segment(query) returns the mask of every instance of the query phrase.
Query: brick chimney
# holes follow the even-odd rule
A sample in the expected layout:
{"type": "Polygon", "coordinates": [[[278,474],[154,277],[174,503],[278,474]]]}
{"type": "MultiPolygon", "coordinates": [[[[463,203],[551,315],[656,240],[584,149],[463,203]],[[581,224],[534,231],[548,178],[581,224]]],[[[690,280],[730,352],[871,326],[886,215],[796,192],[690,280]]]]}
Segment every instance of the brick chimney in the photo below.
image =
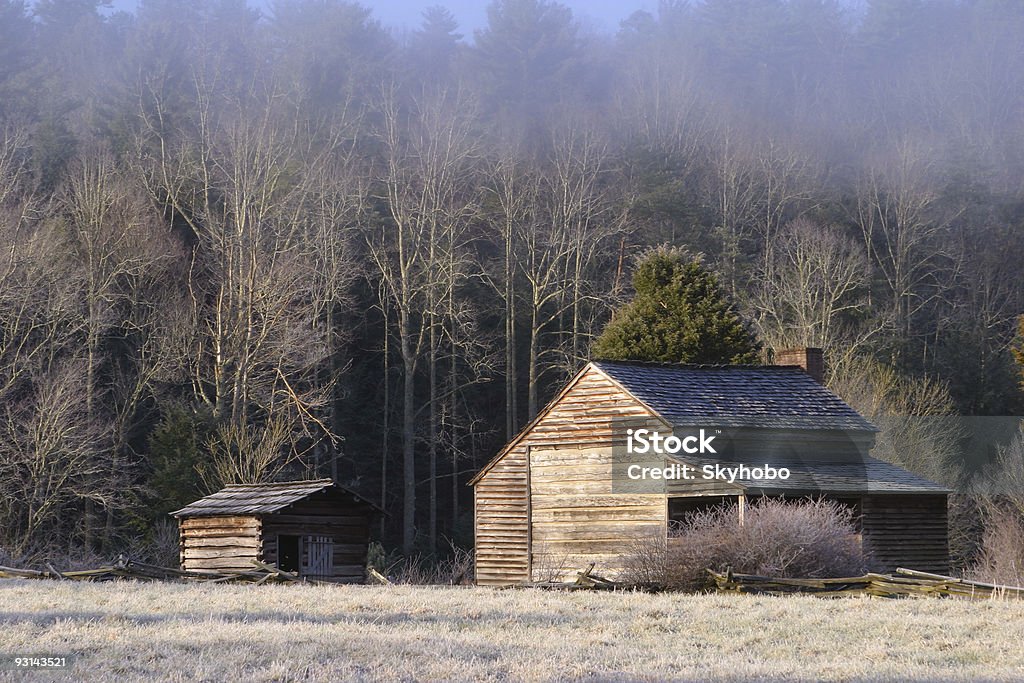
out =
{"type": "Polygon", "coordinates": [[[782,366],[799,366],[820,384],[824,384],[824,365],[823,350],[819,348],[812,348],[803,347],[777,350],[774,354],[774,364],[782,366]]]}

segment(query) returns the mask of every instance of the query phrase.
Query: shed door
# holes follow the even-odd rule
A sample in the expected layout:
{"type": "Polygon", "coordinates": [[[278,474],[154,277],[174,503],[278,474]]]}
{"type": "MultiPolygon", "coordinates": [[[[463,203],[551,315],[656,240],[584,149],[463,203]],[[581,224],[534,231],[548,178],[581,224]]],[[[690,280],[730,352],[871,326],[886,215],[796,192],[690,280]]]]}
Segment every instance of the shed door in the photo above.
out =
{"type": "Polygon", "coordinates": [[[313,577],[329,577],[333,575],[333,538],[329,536],[308,536],[304,538],[307,551],[307,566],[304,574],[313,577]]]}
{"type": "Polygon", "coordinates": [[[278,567],[281,571],[292,572],[299,572],[301,551],[300,542],[300,537],[295,535],[283,535],[278,535],[278,567]]]}

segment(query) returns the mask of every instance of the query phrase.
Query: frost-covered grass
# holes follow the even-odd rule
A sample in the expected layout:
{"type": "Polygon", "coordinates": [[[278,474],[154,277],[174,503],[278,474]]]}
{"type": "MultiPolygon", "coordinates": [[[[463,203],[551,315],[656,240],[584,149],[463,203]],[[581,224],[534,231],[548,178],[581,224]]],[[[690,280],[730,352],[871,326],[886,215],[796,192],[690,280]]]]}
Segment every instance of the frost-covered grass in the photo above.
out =
{"type": "Polygon", "coordinates": [[[124,681],[129,680],[202,681],[493,680],[887,680],[1020,680],[1024,673],[1024,602],[960,600],[721,596],[426,587],[193,585],[123,582],[95,584],[3,579],[0,583],[0,654],[78,654],[78,659],[67,672],[27,673],[0,671],[0,680],[124,681]]]}

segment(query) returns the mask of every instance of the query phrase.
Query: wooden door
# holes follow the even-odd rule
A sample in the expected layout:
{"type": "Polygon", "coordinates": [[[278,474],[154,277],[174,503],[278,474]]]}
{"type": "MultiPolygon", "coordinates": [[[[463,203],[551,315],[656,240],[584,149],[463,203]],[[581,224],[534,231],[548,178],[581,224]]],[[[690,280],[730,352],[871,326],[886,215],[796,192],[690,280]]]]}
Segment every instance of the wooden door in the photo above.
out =
{"type": "Polygon", "coordinates": [[[307,550],[307,559],[306,570],[303,574],[312,577],[320,577],[324,578],[333,576],[333,538],[329,536],[306,536],[305,541],[305,546],[307,550]]]}

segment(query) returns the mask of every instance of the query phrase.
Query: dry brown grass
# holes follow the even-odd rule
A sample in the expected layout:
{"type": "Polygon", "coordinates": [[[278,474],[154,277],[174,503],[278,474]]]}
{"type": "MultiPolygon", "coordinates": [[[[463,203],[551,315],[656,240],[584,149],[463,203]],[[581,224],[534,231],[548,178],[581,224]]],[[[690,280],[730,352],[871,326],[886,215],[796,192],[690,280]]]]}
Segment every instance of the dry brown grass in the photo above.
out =
{"type": "Polygon", "coordinates": [[[781,598],[743,596],[584,592],[410,586],[372,587],[143,584],[128,582],[98,584],[9,580],[0,582],[0,653],[81,653],[73,668],[59,675],[0,672],[0,680],[134,681],[523,680],[736,680],[937,681],[1020,680],[1024,665],[1024,602],[992,601],[781,598]]]}

